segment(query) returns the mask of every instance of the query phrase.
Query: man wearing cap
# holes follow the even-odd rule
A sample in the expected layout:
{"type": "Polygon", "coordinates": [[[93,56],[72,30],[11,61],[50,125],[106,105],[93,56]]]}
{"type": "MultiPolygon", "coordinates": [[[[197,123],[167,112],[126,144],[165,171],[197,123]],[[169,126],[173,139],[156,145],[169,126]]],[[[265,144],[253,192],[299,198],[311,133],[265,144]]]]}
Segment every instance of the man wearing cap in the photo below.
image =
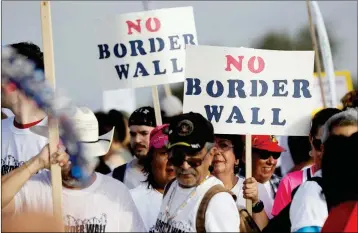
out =
{"type": "MultiPolygon", "coordinates": [[[[271,213],[274,200],[280,180],[280,177],[274,174],[276,167],[277,161],[281,154],[285,149],[280,146],[277,141],[275,136],[271,135],[252,135],[252,176],[259,182],[258,189],[259,197],[261,201],[256,204],[253,208],[258,209],[264,208],[267,215],[271,220],[272,216],[271,213]]],[[[240,174],[241,176],[245,177],[245,173],[244,169],[241,169],[240,174]]],[[[245,152],[242,160],[245,162],[245,152]]]]}
{"type": "MultiPolygon", "coordinates": [[[[47,170],[39,174],[35,175],[41,169],[49,169],[51,163],[57,163],[61,166],[63,187],[62,191],[63,219],[66,232],[127,232],[129,231],[140,232],[146,231],[144,225],[127,188],[122,183],[115,180],[110,177],[94,172],[95,164],[95,157],[103,155],[107,153],[111,145],[114,129],[99,138],[98,131],[98,122],[93,112],[87,108],[77,108],[73,118],[75,130],[78,134],[79,140],[83,154],[89,158],[85,168],[89,173],[89,179],[83,180],[73,178],[71,171],[72,164],[69,161],[69,156],[63,151],[66,149],[60,146],[58,151],[49,158],[49,148],[47,144],[40,153],[32,158],[19,168],[14,170],[2,177],[2,214],[13,214],[25,212],[38,212],[50,214],[53,213],[51,173],[47,170]]],[[[41,133],[48,132],[48,129],[39,128],[33,131],[41,133]]]]}
{"type": "Polygon", "coordinates": [[[112,177],[124,183],[128,188],[128,189],[132,189],[136,187],[146,180],[146,176],[143,172],[143,160],[146,156],[149,150],[149,146],[150,134],[152,130],[156,127],[156,122],[154,109],[151,107],[141,107],[133,112],[129,118],[128,124],[130,129],[130,143],[132,152],[136,157],[130,162],[120,166],[114,169],[112,173],[111,172],[112,177]]]}
{"type": "Polygon", "coordinates": [[[171,120],[169,128],[169,162],[174,165],[176,179],[167,185],[164,192],[164,197],[156,223],[151,230],[153,232],[200,232],[205,230],[207,232],[239,232],[240,228],[240,220],[239,213],[233,198],[228,192],[221,192],[217,193],[211,198],[206,210],[203,212],[198,212],[200,204],[208,190],[217,185],[224,187],[223,183],[215,177],[210,175],[209,168],[212,162],[215,153],[214,140],[214,132],[212,124],[199,114],[193,112],[176,116],[171,120]],[[202,217],[200,219],[202,228],[198,228],[197,216],[202,217]]]}

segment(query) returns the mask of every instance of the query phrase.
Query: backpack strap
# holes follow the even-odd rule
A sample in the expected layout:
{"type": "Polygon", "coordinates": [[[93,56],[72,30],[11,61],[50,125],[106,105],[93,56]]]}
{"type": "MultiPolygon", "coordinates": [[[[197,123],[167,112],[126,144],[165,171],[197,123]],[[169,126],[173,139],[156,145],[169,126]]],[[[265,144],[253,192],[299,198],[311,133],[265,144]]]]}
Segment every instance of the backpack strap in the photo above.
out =
{"type": "Polygon", "coordinates": [[[112,177],[122,182],[124,182],[124,178],[127,164],[124,164],[118,167],[113,170],[112,177]]]}
{"type": "Polygon", "coordinates": [[[236,201],[237,198],[235,194],[234,194],[229,190],[222,186],[223,185],[218,184],[210,188],[205,194],[199,206],[196,218],[196,228],[197,232],[201,232],[205,233],[206,232],[205,227],[205,216],[208,205],[212,197],[216,194],[222,192],[228,192],[233,198],[236,201]]]}
{"type": "Polygon", "coordinates": [[[308,180],[312,179],[311,172],[311,168],[307,168],[309,169],[306,169],[306,174],[307,180],[308,180]]]}
{"type": "Polygon", "coordinates": [[[165,187],[164,188],[163,199],[169,190],[170,188],[170,187],[172,184],[176,179],[175,178],[173,179],[167,183],[165,187]]]}
{"type": "Polygon", "coordinates": [[[323,181],[322,177],[314,176],[316,177],[312,177],[312,178],[308,180],[312,181],[315,181],[322,189],[323,191],[323,181]]]}

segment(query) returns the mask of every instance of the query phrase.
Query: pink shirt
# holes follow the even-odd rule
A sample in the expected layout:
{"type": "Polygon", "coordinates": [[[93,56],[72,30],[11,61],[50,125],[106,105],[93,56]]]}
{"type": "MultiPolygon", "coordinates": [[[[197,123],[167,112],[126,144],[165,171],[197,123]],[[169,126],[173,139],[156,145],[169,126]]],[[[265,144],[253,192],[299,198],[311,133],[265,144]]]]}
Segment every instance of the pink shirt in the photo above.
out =
{"type": "Polygon", "coordinates": [[[314,166],[311,166],[311,167],[301,170],[289,173],[282,179],[278,187],[278,189],[275,198],[272,210],[272,216],[276,216],[292,201],[291,196],[292,191],[297,187],[307,180],[307,169],[309,169],[311,177],[313,176],[314,172],[314,166]]]}

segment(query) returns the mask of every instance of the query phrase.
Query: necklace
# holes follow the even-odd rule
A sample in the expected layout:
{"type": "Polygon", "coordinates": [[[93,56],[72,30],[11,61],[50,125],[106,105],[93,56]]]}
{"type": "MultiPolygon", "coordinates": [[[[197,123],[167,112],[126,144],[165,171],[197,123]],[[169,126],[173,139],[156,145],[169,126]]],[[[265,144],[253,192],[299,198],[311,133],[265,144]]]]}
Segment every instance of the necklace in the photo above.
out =
{"type": "Polygon", "coordinates": [[[189,202],[195,195],[198,187],[210,177],[211,176],[207,176],[199,185],[197,185],[193,191],[189,193],[189,195],[184,199],[185,201],[174,211],[172,215],[170,215],[170,210],[173,200],[174,195],[177,189],[178,184],[175,186],[169,197],[169,200],[167,205],[166,206],[165,211],[166,219],[168,220],[168,224],[172,223],[171,222],[180,212],[189,202]]]}

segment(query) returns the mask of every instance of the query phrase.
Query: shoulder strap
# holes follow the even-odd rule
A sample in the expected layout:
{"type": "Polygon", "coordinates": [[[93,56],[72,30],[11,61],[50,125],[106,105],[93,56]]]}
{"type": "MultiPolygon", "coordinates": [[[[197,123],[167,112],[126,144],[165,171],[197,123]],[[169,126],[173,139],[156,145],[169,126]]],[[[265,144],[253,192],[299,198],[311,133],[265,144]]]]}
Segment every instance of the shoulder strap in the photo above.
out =
{"type": "Polygon", "coordinates": [[[232,195],[233,199],[236,201],[237,198],[235,194],[234,194],[229,190],[222,186],[222,185],[219,184],[212,187],[207,191],[202,200],[199,206],[199,207],[196,218],[196,228],[197,232],[201,232],[205,233],[206,232],[205,227],[205,216],[208,205],[212,197],[216,194],[220,192],[227,192],[232,195]]]}
{"type": "Polygon", "coordinates": [[[307,168],[306,171],[307,180],[310,180],[312,178],[311,173],[311,168],[307,168]]]}
{"type": "Polygon", "coordinates": [[[310,180],[309,178],[310,181],[315,181],[322,189],[323,191],[323,182],[322,177],[317,177],[316,175],[314,178],[313,176],[310,180]]]}
{"type": "Polygon", "coordinates": [[[164,198],[168,191],[171,185],[175,180],[175,178],[173,179],[167,183],[165,187],[164,188],[163,198],[164,198]]]}
{"type": "Polygon", "coordinates": [[[113,178],[114,178],[122,182],[124,182],[124,177],[126,169],[127,164],[124,164],[118,167],[113,170],[113,175],[112,173],[113,178]]]}

